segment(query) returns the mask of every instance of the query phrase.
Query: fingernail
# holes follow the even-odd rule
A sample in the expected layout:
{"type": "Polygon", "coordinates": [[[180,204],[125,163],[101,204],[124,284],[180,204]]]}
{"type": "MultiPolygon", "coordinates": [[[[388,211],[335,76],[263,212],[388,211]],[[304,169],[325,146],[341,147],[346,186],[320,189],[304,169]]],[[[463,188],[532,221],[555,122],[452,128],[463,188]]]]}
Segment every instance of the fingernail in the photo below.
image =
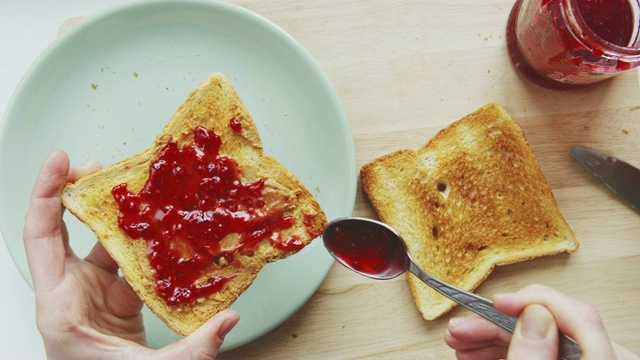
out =
{"type": "Polygon", "coordinates": [[[507,297],[511,295],[511,293],[498,293],[494,295],[494,301],[495,301],[506,298],[507,297]]]}
{"type": "Polygon", "coordinates": [[[454,328],[459,326],[466,322],[467,318],[454,317],[449,320],[449,323],[450,327],[454,328]]]}
{"type": "Polygon", "coordinates": [[[224,340],[224,339],[228,333],[232,330],[236,323],[236,321],[235,320],[231,318],[227,318],[221,325],[218,332],[217,336],[222,340],[224,340]]]}
{"type": "Polygon", "coordinates": [[[97,167],[100,167],[101,165],[98,161],[94,160],[89,160],[79,165],[77,168],[81,170],[88,170],[93,169],[97,167]]]}
{"type": "Polygon", "coordinates": [[[538,305],[531,305],[525,309],[521,317],[522,324],[520,329],[523,337],[530,340],[539,341],[545,339],[552,325],[552,321],[547,310],[538,305]]]}

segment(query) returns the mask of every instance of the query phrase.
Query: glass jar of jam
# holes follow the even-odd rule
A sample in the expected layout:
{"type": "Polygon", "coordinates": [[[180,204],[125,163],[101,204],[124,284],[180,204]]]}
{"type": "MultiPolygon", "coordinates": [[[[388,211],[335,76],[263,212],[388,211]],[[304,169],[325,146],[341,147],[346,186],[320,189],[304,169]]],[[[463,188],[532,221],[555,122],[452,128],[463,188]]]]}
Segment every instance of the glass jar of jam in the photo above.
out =
{"type": "Polygon", "coordinates": [[[563,91],[567,91],[584,88],[620,73],[640,65],[640,38],[638,37],[640,0],[517,0],[509,17],[506,36],[509,54],[517,70],[526,78],[534,83],[546,88],[563,91]]]}

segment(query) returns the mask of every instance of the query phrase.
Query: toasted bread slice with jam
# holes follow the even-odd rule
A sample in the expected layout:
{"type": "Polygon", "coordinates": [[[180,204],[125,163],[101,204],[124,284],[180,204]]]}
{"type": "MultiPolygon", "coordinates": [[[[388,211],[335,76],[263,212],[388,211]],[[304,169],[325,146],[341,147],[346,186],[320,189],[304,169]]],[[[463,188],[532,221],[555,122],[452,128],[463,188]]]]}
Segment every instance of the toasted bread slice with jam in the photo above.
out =
{"type": "MultiPolygon", "coordinates": [[[[402,235],[412,256],[421,267],[436,277],[468,291],[474,290],[490,273],[495,266],[509,264],[547,255],[576,251],[579,245],[573,232],[559,210],[554,196],[526,139],[522,129],[501,105],[489,104],[444,129],[419,150],[403,150],[384,156],[364,165],[360,171],[364,190],[382,221],[392,226],[402,235]]],[[[407,276],[416,305],[426,320],[435,319],[449,311],[455,304],[430,288],[412,275],[407,276]]]]}
{"type": "Polygon", "coordinates": [[[67,209],[90,228],[120,267],[126,280],[149,308],[153,312],[178,334],[188,335],[216,313],[229,307],[250,285],[266,263],[282,259],[297,252],[321,234],[326,222],[325,214],[313,196],[294,175],[275,159],[264,154],[259,134],[253,120],[230,82],[221,74],[213,74],[200,84],[187,98],[153,142],[145,151],[115,163],[64,188],[62,198],[67,209]]]}

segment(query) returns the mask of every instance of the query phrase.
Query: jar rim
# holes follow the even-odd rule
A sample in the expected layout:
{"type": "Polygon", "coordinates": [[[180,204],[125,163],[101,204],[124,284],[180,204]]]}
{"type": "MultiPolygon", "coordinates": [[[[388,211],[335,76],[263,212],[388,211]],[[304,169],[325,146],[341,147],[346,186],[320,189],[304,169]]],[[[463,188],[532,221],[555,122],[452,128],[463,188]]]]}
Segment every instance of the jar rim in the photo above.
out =
{"type": "Polygon", "coordinates": [[[560,6],[561,14],[565,19],[572,36],[584,46],[590,48],[595,44],[603,54],[613,57],[631,57],[636,60],[640,60],[640,48],[623,46],[612,43],[604,39],[594,32],[587,24],[578,8],[578,0],[561,0],[560,3],[564,6],[560,6]],[[586,40],[594,44],[586,44],[585,40],[586,40]]]}

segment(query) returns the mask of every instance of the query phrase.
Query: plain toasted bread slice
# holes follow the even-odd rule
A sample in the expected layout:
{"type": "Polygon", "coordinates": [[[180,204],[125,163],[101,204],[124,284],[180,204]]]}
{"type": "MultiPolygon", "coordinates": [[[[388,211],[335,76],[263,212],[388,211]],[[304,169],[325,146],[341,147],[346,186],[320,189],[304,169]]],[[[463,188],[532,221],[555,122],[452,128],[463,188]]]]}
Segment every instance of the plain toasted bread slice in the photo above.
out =
{"type": "MultiPolygon", "coordinates": [[[[221,74],[213,74],[199,85],[179,108],[150,147],[143,152],[122,160],[64,187],[62,199],[67,209],[90,228],[120,267],[126,280],[150,309],[172,329],[179,334],[188,335],[216,313],[229,307],[251,284],[265,264],[291,255],[320,235],[326,223],[326,217],[313,195],[282,165],[275,159],[264,154],[259,134],[253,120],[230,82],[221,74]],[[275,209],[274,214],[293,219],[293,225],[278,232],[276,241],[287,239],[296,239],[300,245],[297,249],[273,247],[274,237],[261,239],[254,251],[234,253],[233,266],[221,265],[202,275],[203,279],[212,276],[229,276],[233,277],[220,291],[194,302],[169,305],[156,291],[156,280],[147,255],[147,245],[144,239],[133,239],[126,235],[118,225],[119,209],[111,189],[121,184],[127,184],[127,190],[136,193],[145,185],[150,173],[150,166],[167,143],[174,142],[180,147],[194,142],[194,129],[198,126],[212,130],[221,138],[220,155],[235,160],[239,166],[243,182],[252,183],[264,179],[265,213],[275,209]]],[[[237,238],[230,236],[224,238],[226,248],[235,249],[237,238]]]]}
{"type": "MultiPolygon", "coordinates": [[[[381,219],[399,231],[412,255],[421,267],[436,277],[468,291],[474,290],[490,273],[495,266],[509,264],[547,255],[576,251],[579,245],[573,232],[559,210],[554,196],[526,139],[522,129],[501,105],[489,104],[442,130],[424,146],[417,151],[403,150],[384,156],[364,165],[361,170],[363,188],[381,219]]],[[[416,305],[426,320],[435,319],[449,311],[455,304],[430,288],[412,275],[407,276],[416,305]]]]}

